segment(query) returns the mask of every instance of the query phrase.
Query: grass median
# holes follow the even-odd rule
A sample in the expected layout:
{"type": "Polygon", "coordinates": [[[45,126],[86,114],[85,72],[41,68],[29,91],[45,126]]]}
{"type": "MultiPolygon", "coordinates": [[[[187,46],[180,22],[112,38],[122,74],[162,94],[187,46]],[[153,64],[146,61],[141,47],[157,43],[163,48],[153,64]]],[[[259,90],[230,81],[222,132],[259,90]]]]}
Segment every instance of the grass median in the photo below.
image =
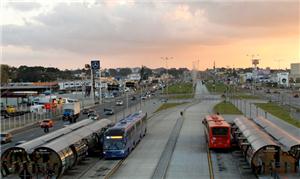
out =
{"type": "Polygon", "coordinates": [[[286,109],[274,103],[270,103],[271,102],[267,103],[256,103],[255,105],[259,107],[269,113],[277,117],[282,120],[286,121],[286,122],[291,124],[299,128],[300,128],[300,122],[297,120],[291,117],[289,112],[288,109],[286,109]]]}
{"type": "Polygon", "coordinates": [[[223,102],[221,102],[214,106],[213,110],[215,113],[219,112],[217,113],[224,114],[240,115],[243,113],[237,109],[231,102],[221,101],[223,102]]]}
{"type": "Polygon", "coordinates": [[[177,83],[179,84],[170,85],[168,88],[168,94],[188,94],[193,93],[193,84],[191,83],[177,83]]]}
{"type": "Polygon", "coordinates": [[[229,91],[227,92],[231,92],[233,89],[231,88],[233,88],[231,85],[227,85],[223,83],[214,83],[208,82],[205,84],[209,92],[222,93],[226,93],[227,89],[229,91]]]}
{"type": "Polygon", "coordinates": [[[171,95],[167,97],[170,99],[189,99],[194,97],[194,94],[175,94],[177,95],[171,95]]]}
{"type": "Polygon", "coordinates": [[[160,106],[155,112],[155,113],[160,111],[175,107],[179,105],[187,104],[185,103],[187,102],[183,102],[181,103],[165,103],[160,106]]]}

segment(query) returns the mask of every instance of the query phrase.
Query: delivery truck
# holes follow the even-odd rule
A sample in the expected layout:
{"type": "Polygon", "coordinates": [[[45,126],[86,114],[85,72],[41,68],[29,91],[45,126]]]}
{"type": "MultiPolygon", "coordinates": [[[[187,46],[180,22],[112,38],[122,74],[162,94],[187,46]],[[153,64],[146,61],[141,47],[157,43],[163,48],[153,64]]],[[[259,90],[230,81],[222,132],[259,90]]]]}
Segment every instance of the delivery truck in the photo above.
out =
{"type": "Polygon", "coordinates": [[[71,123],[75,123],[77,118],[79,117],[80,113],[80,102],[75,102],[71,103],[67,103],[63,105],[63,120],[65,121],[69,121],[71,123]]]}

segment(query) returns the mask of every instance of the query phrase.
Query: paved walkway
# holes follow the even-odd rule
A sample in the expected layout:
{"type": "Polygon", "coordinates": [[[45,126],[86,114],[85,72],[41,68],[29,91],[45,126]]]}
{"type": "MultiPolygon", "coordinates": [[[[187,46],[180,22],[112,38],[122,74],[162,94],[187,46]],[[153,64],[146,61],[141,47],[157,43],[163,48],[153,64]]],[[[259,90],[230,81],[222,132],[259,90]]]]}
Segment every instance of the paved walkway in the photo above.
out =
{"type": "Polygon", "coordinates": [[[184,114],[184,122],[171,160],[169,166],[166,176],[166,178],[171,179],[177,179],[186,178],[193,179],[191,178],[200,179],[205,179],[210,178],[208,162],[206,145],[206,141],[203,127],[201,122],[205,115],[211,113],[211,109],[218,101],[202,101],[201,103],[194,105],[186,110],[184,114]]]}

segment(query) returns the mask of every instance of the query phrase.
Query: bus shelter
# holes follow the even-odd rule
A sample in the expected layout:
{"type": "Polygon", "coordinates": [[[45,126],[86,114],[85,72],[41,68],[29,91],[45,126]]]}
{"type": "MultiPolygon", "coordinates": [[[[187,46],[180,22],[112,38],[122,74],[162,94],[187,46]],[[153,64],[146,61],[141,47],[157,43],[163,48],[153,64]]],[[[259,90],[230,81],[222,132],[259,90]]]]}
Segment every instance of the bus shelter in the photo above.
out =
{"type": "Polygon", "coordinates": [[[45,135],[39,137],[16,146],[8,148],[9,149],[5,150],[1,156],[1,167],[2,173],[5,173],[5,175],[13,175],[17,174],[18,175],[23,166],[26,166],[29,172],[32,172],[33,169],[31,163],[32,161],[31,156],[32,152],[38,147],[48,143],[76,130],[93,122],[94,121],[90,119],[86,119],[79,122],[75,124],[71,125],[68,126],[45,135]]]}
{"type": "Polygon", "coordinates": [[[280,159],[280,145],[267,134],[263,131],[252,121],[245,117],[241,117],[234,120],[234,125],[235,123],[236,129],[233,134],[233,138],[237,140],[239,146],[243,152],[253,171],[260,174],[273,172],[277,166],[276,165],[280,159]]]}
{"type": "Polygon", "coordinates": [[[84,127],[66,135],[58,139],[46,144],[36,148],[32,153],[32,164],[38,170],[33,171],[34,175],[41,177],[46,177],[51,172],[55,178],[60,177],[65,171],[71,168],[84,158],[87,154],[88,156],[89,149],[93,149],[97,146],[101,145],[99,136],[102,136],[108,126],[112,124],[111,120],[105,119],[101,119],[101,120],[84,127]]]}
{"type": "Polygon", "coordinates": [[[292,156],[297,160],[299,160],[300,158],[300,140],[299,136],[293,136],[267,119],[261,116],[260,116],[256,118],[253,118],[253,121],[262,128],[270,135],[273,137],[283,146],[282,150],[289,153],[292,156]]]}

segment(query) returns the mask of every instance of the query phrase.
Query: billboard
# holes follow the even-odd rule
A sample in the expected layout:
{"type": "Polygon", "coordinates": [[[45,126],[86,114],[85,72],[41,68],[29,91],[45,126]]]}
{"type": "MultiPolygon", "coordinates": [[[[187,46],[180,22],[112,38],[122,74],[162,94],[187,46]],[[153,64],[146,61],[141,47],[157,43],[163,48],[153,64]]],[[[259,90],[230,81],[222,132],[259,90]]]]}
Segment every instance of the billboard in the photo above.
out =
{"type": "Polygon", "coordinates": [[[91,66],[92,70],[99,70],[100,68],[100,61],[98,60],[92,60],[91,62],[91,66]]]}

